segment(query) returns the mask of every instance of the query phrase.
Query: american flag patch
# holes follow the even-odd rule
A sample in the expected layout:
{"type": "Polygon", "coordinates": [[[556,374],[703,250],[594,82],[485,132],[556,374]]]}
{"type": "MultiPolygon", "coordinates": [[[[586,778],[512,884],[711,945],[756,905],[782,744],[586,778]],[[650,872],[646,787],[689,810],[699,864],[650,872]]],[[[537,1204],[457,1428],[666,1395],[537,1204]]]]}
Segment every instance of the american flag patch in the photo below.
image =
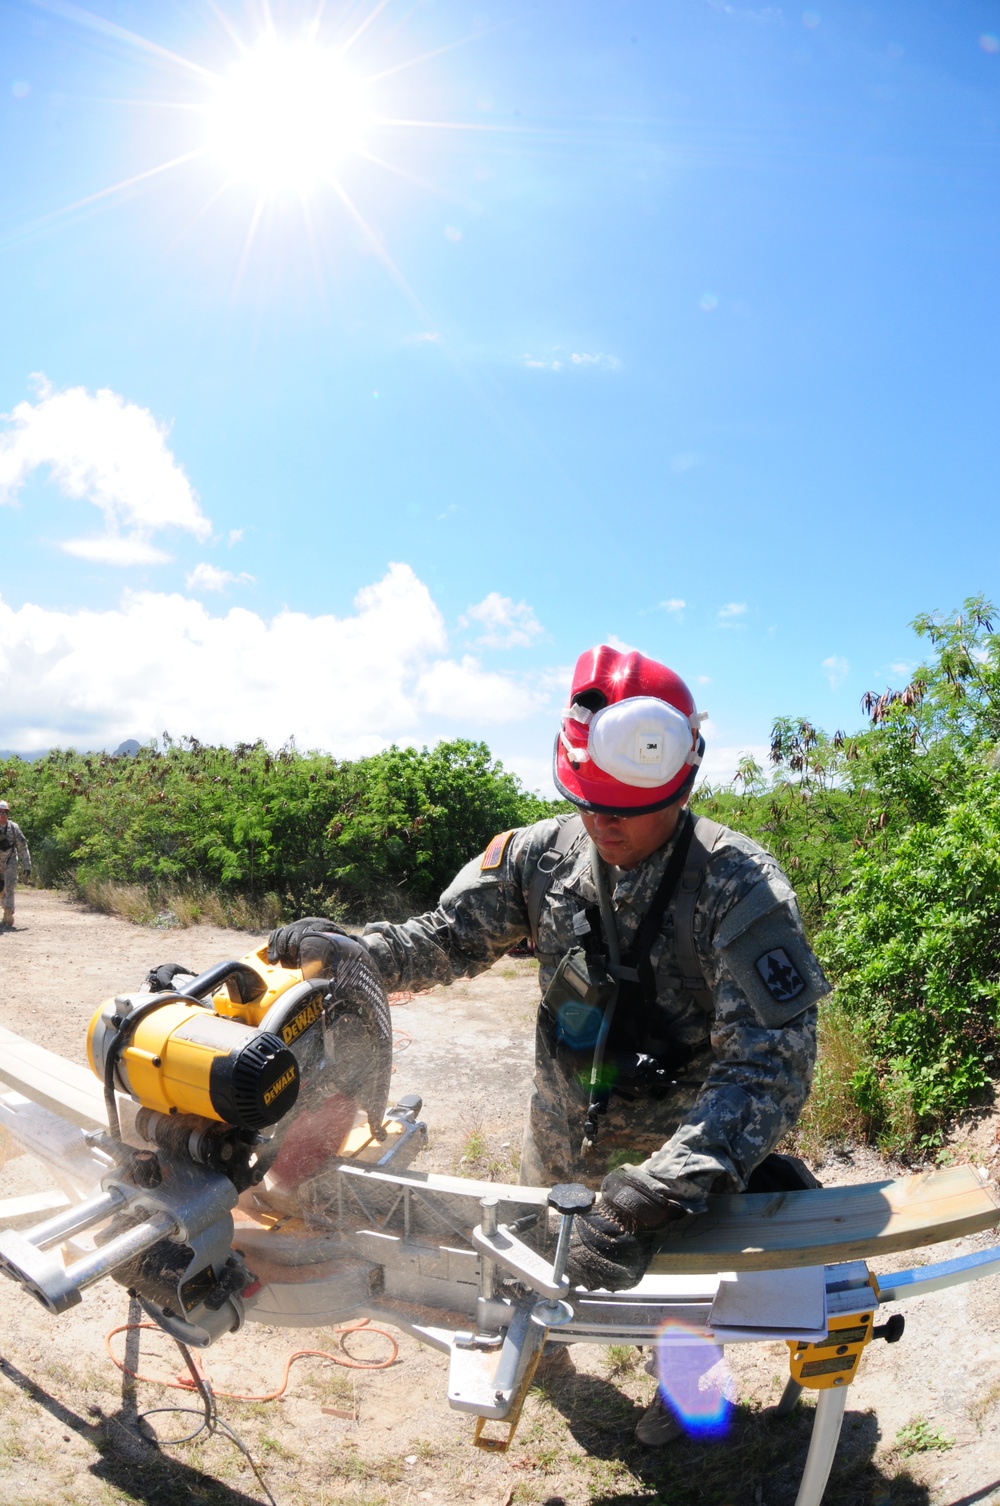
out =
{"type": "Polygon", "coordinates": [[[507,846],[514,833],[514,828],[501,833],[494,837],[484,853],[480,865],[482,871],[494,870],[500,867],[507,846]]]}

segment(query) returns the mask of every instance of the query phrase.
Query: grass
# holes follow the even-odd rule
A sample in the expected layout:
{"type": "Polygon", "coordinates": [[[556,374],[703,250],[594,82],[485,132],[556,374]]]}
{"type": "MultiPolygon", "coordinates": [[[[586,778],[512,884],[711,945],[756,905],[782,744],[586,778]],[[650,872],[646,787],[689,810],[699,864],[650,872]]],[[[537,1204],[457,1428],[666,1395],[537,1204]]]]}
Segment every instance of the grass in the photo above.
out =
{"type": "Polygon", "coordinates": [[[638,1369],[641,1358],[639,1352],[633,1345],[621,1344],[609,1344],[604,1351],[604,1362],[607,1373],[610,1378],[616,1378],[632,1374],[638,1369]]]}
{"type": "Polygon", "coordinates": [[[262,1432],[257,1444],[257,1448],[264,1457],[273,1457],[283,1460],[291,1460],[295,1458],[295,1453],[273,1436],[262,1432]]]}
{"type": "Polygon", "coordinates": [[[981,1431],[983,1421],[993,1408],[1000,1404],[1000,1381],[996,1381],[987,1389],[977,1394],[969,1405],[967,1410],[970,1419],[977,1427],[981,1431]]]}
{"type": "Polygon", "coordinates": [[[519,1150],[507,1141],[496,1147],[480,1124],[476,1123],[469,1129],[460,1154],[453,1168],[457,1174],[488,1181],[516,1182],[519,1150]]]}
{"type": "Polygon", "coordinates": [[[820,1007],[818,1060],[811,1094],[795,1133],[796,1147],[809,1158],[821,1159],[825,1146],[868,1139],[869,1124],[856,1099],[853,1084],[869,1060],[870,1047],[856,1021],[832,1001],[820,1007]]]}
{"type": "Polygon", "coordinates": [[[103,913],[114,915],[138,925],[187,927],[204,923],[260,934],[280,925],[283,918],[281,905],[277,895],[267,894],[254,900],[239,894],[228,895],[202,887],[161,888],[103,880],[90,880],[77,885],[77,893],[90,907],[103,913]]]}
{"type": "Polygon", "coordinates": [[[895,1440],[895,1449],[903,1459],[916,1453],[932,1451],[944,1451],[953,1447],[955,1441],[932,1427],[924,1416],[917,1414],[897,1432],[895,1440]]]}
{"type": "Polygon", "coordinates": [[[319,1371],[309,1371],[304,1377],[304,1384],[311,1389],[314,1397],[319,1403],[345,1407],[354,1405],[356,1401],[356,1388],[354,1380],[340,1372],[331,1365],[319,1371]]]}

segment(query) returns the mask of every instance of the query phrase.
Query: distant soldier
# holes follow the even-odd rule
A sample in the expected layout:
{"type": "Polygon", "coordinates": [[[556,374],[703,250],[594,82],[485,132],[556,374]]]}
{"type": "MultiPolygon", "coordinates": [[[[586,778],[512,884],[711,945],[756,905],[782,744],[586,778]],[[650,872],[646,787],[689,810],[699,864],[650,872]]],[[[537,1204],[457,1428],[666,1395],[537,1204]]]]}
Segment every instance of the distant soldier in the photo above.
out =
{"type": "Polygon", "coordinates": [[[30,876],[31,868],[30,852],[24,835],[18,824],[9,819],[9,803],[0,799],[0,889],[2,887],[3,925],[13,928],[15,908],[15,895],[19,859],[25,879],[30,876]]]}

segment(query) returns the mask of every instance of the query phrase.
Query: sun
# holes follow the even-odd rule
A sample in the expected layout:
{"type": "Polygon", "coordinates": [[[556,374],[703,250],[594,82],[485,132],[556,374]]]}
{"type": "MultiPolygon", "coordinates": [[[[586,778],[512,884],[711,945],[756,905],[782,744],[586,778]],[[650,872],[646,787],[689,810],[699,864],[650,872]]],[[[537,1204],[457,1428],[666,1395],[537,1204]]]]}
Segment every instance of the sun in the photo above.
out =
{"type": "Polygon", "coordinates": [[[219,80],[208,109],[207,149],[233,180],[245,182],[262,195],[302,194],[334,179],[348,157],[360,148],[371,120],[362,84],[351,75],[338,52],[310,42],[286,41],[272,34],[264,36],[219,80]]]}

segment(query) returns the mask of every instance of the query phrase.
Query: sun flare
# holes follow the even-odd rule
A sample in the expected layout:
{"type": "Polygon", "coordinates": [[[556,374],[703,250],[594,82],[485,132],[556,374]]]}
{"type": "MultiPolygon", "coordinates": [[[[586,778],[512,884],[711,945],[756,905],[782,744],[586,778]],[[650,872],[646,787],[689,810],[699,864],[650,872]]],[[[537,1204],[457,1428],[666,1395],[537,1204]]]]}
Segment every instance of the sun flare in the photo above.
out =
{"type": "Polygon", "coordinates": [[[260,193],[305,192],[335,177],[345,159],[360,146],[370,119],[362,88],[335,51],[312,44],[286,42],[268,35],[242,57],[219,83],[208,114],[208,149],[234,179],[248,183],[260,193]]]}

